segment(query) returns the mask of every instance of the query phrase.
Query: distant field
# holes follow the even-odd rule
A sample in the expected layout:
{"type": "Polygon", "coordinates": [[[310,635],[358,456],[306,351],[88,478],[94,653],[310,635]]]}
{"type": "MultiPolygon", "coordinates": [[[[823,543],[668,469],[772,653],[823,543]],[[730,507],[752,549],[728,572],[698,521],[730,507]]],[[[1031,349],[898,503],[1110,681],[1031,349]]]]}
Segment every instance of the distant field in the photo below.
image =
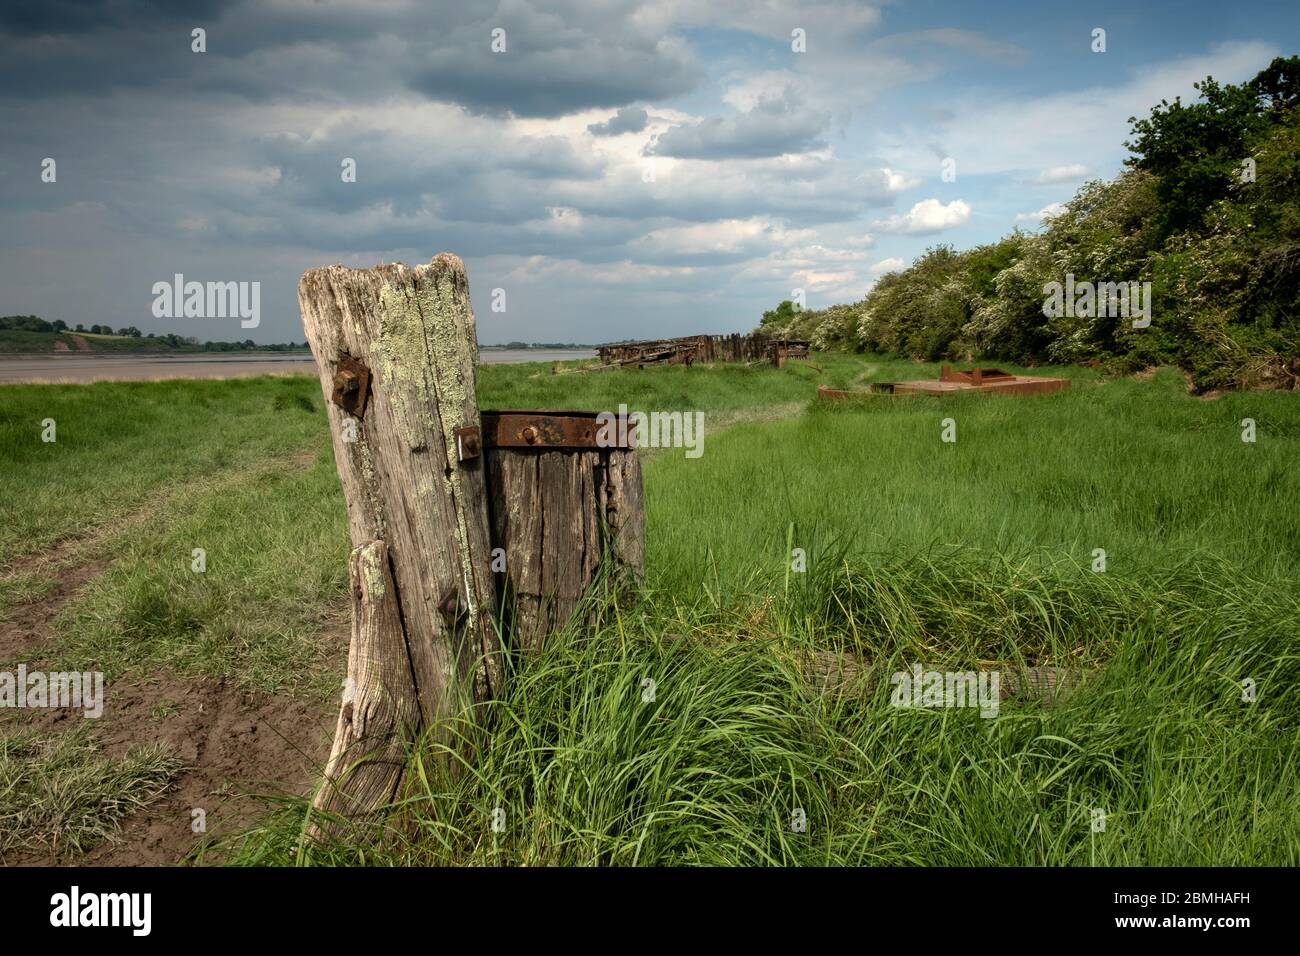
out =
{"type": "Polygon", "coordinates": [[[39,332],[20,330],[0,329],[0,354],[48,353],[56,350],[56,343],[61,343],[72,351],[79,351],[79,347],[74,340],[74,335],[83,338],[93,351],[133,352],[140,351],[182,351],[197,350],[198,347],[172,347],[165,341],[114,335],[109,336],[86,333],[62,332],[39,332]]]}
{"type": "Polygon", "coordinates": [[[135,352],[190,353],[205,351],[201,344],[180,343],[175,345],[162,338],[94,334],[85,332],[38,332],[8,329],[0,329],[0,354],[29,354],[50,353],[56,351],[56,343],[63,343],[71,351],[80,351],[74,336],[85,340],[92,352],[135,352]]]}
{"type": "MultiPolygon", "coordinates": [[[[513,681],[483,767],[454,783],[431,777],[385,824],[320,857],[339,862],[622,863],[1296,864],[1300,823],[1300,698],[1300,396],[1276,393],[1229,394],[1211,402],[1189,397],[1177,372],[1110,381],[1081,368],[1054,371],[1075,379],[1071,393],[1030,398],[877,399],[830,405],[815,400],[816,386],[923,377],[938,367],[838,353],[777,369],[723,366],[551,375],[551,365],[484,366],[478,374],[481,406],[704,411],[705,455],[690,461],[674,449],[646,453],[647,599],[635,612],[612,614],[588,641],[561,642],[513,681]],[[1085,669],[1103,676],[1057,706],[1009,702],[992,722],[967,712],[899,712],[883,698],[852,700],[809,693],[795,663],[814,648],[908,667],[916,661],[959,669],[1028,663],[1085,669]],[[495,805],[511,807],[509,833],[496,837],[482,822],[495,805]],[[656,709],[641,707],[638,687],[648,673],[661,687],[656,709]],[[799,839],[789,829],[791,807],[806,810],[809,832],[799,839]],[[807,572],[791,572],[790,548],[808,551],[807,572]],[[942,419],[955,420],[957,443],[940,442],[942,419]],[[1091,832],[1090,811],[1107,811],[1106,833],[1091,832]],[[1257,442],[1241,442],[1243,418],[1256,421],[1257,442]],[[1241,681],[1255,681],[1259,699],[1242,703],[1241,681]],[[1106,550],[1106,571],[1092,571],[1096,548],[1106,550]]],[[[54,623],[53,660],[107,670],[111,680],[159,671],[226,679],[256,691],[322,701],[337,693],[339,646],[319,636],[345,625],[346,524],[317,380],[304,378],[0,387],[0,623],[58,587],[69,566],[103,563],[69,598],[54,623]],[[44,418],[57,420],[58,443],[39,441],[44,418]],[[192,548],[206,549],[207,572],[191,571],[192,548]]],[[[241,862],[292,862],[303,806],[291,803],[232,848],[241,862]]]]}

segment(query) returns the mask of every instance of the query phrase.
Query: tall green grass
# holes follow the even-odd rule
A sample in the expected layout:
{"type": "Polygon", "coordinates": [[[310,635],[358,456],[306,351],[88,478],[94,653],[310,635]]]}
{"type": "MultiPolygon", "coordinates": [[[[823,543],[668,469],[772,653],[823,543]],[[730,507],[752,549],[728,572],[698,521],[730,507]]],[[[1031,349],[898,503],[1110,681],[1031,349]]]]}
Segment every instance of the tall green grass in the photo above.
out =
{"type": "Polygon", "coordinates": [[[961,545],[1018,561],[1035,555],[1091,563],[1094,549],[1105,549],[1108,574],[1129,575],[1152,567],[1222,558],[1230,571],[1293,583],[1300,576],[1300,401],[1292,394],[1240,393],[1205,402],[1185,395],[1179,375],[1166,371],[1151,381],[1081,378],[1068,393],[1019,399],[972,396],[898,398],[878,397],[859,402],[813,404],[808,414],[766,425],[738,425],[713,438],[706,432],[704,456],[689,460],[680,452],[657,455],[646,463],[647,560],[657,583],[679,587],[741,579],[756,565],[779,574],[788,558],[783,552],[792,522],[795,547],[817,540],[840,539],[865,552],[895,552],[961,545]],[[956,444],[941,442],[941,423],[950,417],[956,424],[956,444]],[[1256,420],[1257,441],[1244,443],[1240,421],[1256,420]]]}
{"type": "Polygon", "coordinates": [[[753,594],[729,604],[659,592],[633,615],[610,609],[593,635],[559,634],[539,658],[513,673],[477,762],[454,777],[441,769],[447,752],[425,741],[410,756],[407,792],[376,821],[345,829],[324,846],[305,842],[306,801],[284,805],[267,824],[221,847],[238,863],[546,865],[1295,865],[1300,808],[1297,773],[1300,598],[1247,581],[1166,577],[1125,583],[1090,573],[1069,584],[1025,579],[1008,589],[1007,566],[973,554],[952,554],[937,562],[918,557],[873,571],[841,556],[783,595],[753,594]],[[798,661],[827,642],[841,644],[899,671],[917,663],[964,670],[1022,658],[1099,667],[1100,675],[1056,704],[1005,701],[997,718],[983,719],[973,710],[915,710],[890,706],[887,685],[866,696],[820,692],[807,681],[798,661]],[[1258,698],[1243,702],[1241,681],[1254,680],[1258,698]],[[495,809],[505,811],[503,832],[491,827],[495,809]],[[1105,812],[1105,831],[1093,832],[1096,809],[1105,812]],[[807,817],[804,833],[793,828],[796,809],[807,817]]]}
{"type": "MultiPolygon", "coordinates": [[[[241,863],[811,864],[1296,864],[1300,611],[1300,405],[1294,395],[1251,393],[1198,401],[1170,371],[1141,382],[1071,368],[1072,392],[1031,398],[874,399],[838,404],[817,402],[814,385],[929,377],[935,367],[843,354],[785,368],[669,368],[554,375],[547,366],[483,367],[478,386],[482,406],[705,411],[704,457],[663,449],[644,458],[647,517],[647,596],[634,611],[605,607],[595,633],[559,635],[540,659],[516,667],[477,762],[453,779],[428,742],[412,749],[409,792],[368,828],[298,853],[308,804],[292,798],[262,827],[219,849],[241,863]],[[899,711],[885,697],[824,694],[805,681],[801,662],[814,648],[859,656],[887,671],[916,664],[959,670],[1049,665],[1092,671],[1097,677],[1056,705],[1009,700],[991,721],[965,710],[899,711]],[[957,444],[940,442],[941,420],[956,419],[957,444]],[[1242,418],[1256,420],[1258,441],[1241,442],[1242,418]],[[790,829],[796,807],[807,813],[807,833],[790,829]],[[507,811],[503,834],[489,827],[495,807],[507,811]],[[1092,810],[1106,812],[1106,831],[1092,832],[1092,810]],[[806,571],[791,568],[794,547],[806,551],[806,571]],[[655,701],[641,701],[645,679],[655,680],[655,701]],[[1094,550],[1106,550],[1106,571],[1094,571],[1094,550]],[[1241,700],[1247,678],[1259,698],[1241,700]]],[[[81,668],[235,675],[254,686],[300,694],[338,686],[319,634],[340,624],[348,537],[316,381],[308,379],[7,388],[0,490],[13,516],[0,534],[0,554],[16,555],[126,512],[142,515],[100,542],[114,565],[67,606],[52,653],[81,668]],[[33,442],[45,414],[60,419],[60,449],[33,442]],[[190,571],[191,548],[208,550],[208,572],[190,571]]]]}
{"type": "Polygon", "coordinates": [[[427,742],[412,753],[410,792],[376,823],[324,847],[302,846],[305,804],[293,805],[237,845],[241,862],[527,864],[1295,865],[1300,812],[1296,759],[1300,738],[1300,599],[1297,595],[1296,455],[1300,416],[1293,396],[1249,394],[1205,402],[1187,397],[1177,376],[1162,372],[1152,383],[1077,376],[1072,393],[1035,399],[888,400],[820,405],[782,423],[741,424],[707,441],[703,459],[658,454],[646,463],[650,597],[637,614],[609,617],[593,636],[564,635],[514,675],[478,763],[452,780],[427,742]],[[1045,664],[1088,670],[1096,677],[1056,705],[1008,701],[992,721],[969,711],[895,710],[883,690],[866,699],[816,692],[797,664],[812,648],[836,648],[902,671],[916,662],[954,671],[1045,664]],[[789,573],[791,544],[809,552],[806,572],[789,573]],[[957,420],[957,445],[939,442],[941,420],[957,420]],[[1258,442],[1240,441],[1245,416],[1257,419],[1258,442]],[[489,826],[496,807],[507,811],[504,834],[489,826]],[[640,698],[646,677],[657,682],[653,704],[640,698]],[[806,834],[791,828],[796,807],[808,817],[806,834]],[[1106,571],[1094,571],[1094,548],[1107,550],[1106,571]],[[1105,813],[1105,831],[1093,831],[1096,809],[1105,813]],[[1259,696],[1243,701],[1246,680],[1259,696]]]}
{"type": "Polygon", "coordinates": [[[174,380],[155,382],[107,382],[73,385],[0,385],[0,565],[68,537],[81,535],[112,520],[157,505],[164,496],[185,496],[191,483],[238,471],[270,458],[289,457],[326,442],[320,384],[308,377],[268,377],[224,380],[174,380]],[[54,420],[56,442],[42,441],[43,421],[54,420]]]}
{"type": "Polygon", "coordinates": [[[577,363],[538,363],[488,365],[478,367],[478,399],[483,409],[617,410],[619,403],[626,403],[630,410],[700,410],[715,414],[750,412],[794,402],[805,403],[820,382],[845,386],[879,361],[866,366],[860,357],[846,354],[818,354],[810,363],[792,362],[778,370],[769,365],[730,364],[612,369],[593,372],[572,372],[577,363]]]}

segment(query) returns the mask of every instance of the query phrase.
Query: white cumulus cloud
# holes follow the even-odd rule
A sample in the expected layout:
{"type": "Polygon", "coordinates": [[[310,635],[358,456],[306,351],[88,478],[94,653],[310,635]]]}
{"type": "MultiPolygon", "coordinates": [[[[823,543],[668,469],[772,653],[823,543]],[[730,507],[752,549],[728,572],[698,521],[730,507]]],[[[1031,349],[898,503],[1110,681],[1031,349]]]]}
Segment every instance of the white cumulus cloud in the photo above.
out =
{"type": "Polygon", "coordinates": [[[1059,215],[1065,211],[1065,204],[1058,202],[1053,202],[1039,210],[1032,212],[1028,212],[1018,213],[1015,218],[1017,222],[1040,222],[1045,221],[1059,215]]]}
{"type": "Polygon", "coordinates": [[[924,234],[937,232],[964,224],[969,220],[971,213],[971,206],[963,200],[954,200],[945,204],[934,198],[929,198],[914,204],[908,213],[894,215],[885,220],[876,221],[873,225],[883,231],[913,234],[924,234]]]}
{"type": "Polygon", "coordinates": [[[1083,164],[1076,163],[1049,167],[1043,170],[1034,180],[1037,184],[1051,184],[1076,181],[1082,179],[1090,173],[1089,167],[1083,164]]]}
{"type": "Polygon", "coordinates": [[[881,173],[885,176],[888,192],[897,193],[920,185],[921,179],[914,177],[910,177],[905,174],[896,172],[887,167],[881,167],[881,173]]]}

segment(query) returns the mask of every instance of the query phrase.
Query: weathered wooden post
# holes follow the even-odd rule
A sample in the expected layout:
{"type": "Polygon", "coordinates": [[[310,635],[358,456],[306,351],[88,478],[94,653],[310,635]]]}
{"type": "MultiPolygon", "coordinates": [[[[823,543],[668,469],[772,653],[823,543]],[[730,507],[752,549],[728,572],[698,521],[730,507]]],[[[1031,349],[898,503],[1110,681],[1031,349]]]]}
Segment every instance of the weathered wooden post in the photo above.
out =
{"type": "Polygon", "coordinates": [[[496,695],[501,679],[500,642],[495,620],[496,594],[492,576],[484,464],[476,442],[480,421],[475,397],[476,335],[464,265],[459,258],[446,252],[415,268],[396,263],[362,271],[337,265],[306,272],[299,283],[299,299],[304,327],[319,367],[354,548],[350,561],[353,625],[344,700],[317,808],[355,817],[394,796],[405,768],[403,739],[496,695]]]}
{"type": "Polygon", "coordinates": [[[504,594],[510,645],[526,654],[538,652],[549,633],[565,624],[597,580],[615,584],[639,583],[644,567],[644,514],[640,463],[634,448],[635,429],[625,413],[526,411],[485,411],[482,415],[493,544],[504,558],[498,577],[498,590],[504,594]]]}

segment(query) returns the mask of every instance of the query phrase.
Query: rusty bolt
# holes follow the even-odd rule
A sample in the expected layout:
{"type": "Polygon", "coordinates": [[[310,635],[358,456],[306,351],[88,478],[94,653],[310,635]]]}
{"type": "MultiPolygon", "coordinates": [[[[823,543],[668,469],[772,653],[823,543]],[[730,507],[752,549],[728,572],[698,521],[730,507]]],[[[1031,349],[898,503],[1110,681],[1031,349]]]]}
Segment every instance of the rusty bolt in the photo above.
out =
{"type": "Polygon", "coordinates": [[[462,462],[478,458],[481,452],[481,436],[479,426],[469,425],[455,429],[458,460],[462,462]]]}
{"type": "Polygon", "coordinates": [[[364,364],[346,353],[342,353],[339,359],[339,365],[335,372],[331,400],[350,414],[359,419],[364,417],[369,391],[369,371],[364,364]]]}
{"type": "Polygon", "coordinates": [[[445,626],[450,630],[455,628],[463,610],[460,604],[459,593],[454,586],[438,605],[437,609],[445,626]]]}
{"type": "Polygon", "coordinates": [[[525,442],[529,444],[534,444],[537,440],[539,436],[538,430],[533,426],[528,426],[522,431],[521,435],[525,442]]]}

